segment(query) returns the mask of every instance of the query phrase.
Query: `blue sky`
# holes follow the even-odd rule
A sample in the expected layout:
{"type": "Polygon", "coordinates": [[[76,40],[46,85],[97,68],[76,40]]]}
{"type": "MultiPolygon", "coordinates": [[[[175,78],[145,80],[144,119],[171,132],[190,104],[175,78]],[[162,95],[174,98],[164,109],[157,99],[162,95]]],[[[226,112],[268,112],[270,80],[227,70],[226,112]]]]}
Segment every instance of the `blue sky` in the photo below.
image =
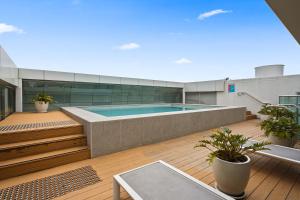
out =
{"type": "Polygon", "coordinates": [[[87,73],[132,77],[178,81],[195,81],[217,79],[228,77],[235,79],[255,76],[253,67],[268,64],[286,64],[286,74],[300,74],[300,47],[291,35],[263,0],[98,0],[0,0],[1,7],[0,18],[0,43],[19,67],[87,73]]]}

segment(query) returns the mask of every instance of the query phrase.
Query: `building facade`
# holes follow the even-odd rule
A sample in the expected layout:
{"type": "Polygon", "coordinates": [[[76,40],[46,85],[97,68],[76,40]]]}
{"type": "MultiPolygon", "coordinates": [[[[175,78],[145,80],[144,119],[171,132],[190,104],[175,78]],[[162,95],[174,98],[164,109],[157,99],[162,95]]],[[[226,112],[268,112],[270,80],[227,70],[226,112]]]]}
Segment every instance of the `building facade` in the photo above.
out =
{"type": "Polygon", "coordinates": [[[300,95],[300,75],[294,75],[284,76],[283,72],[284,70],[283,65],[273,65],[260,67],[256,68],[256,78],[233,80],[219,80],[192,82],[186,83],[154,80],[86,74],[28,69],[18,68],[9,57],[5,51],[0,47],[0,93],[1,97],[0,105],[1,119],[14,112],[30,111],[34,111],[34,106],[31,99],[38,93],[46,93],[54,97],[55,103],[50,106],[50,110],[55,110],[65,106],[117,105],[126,104],[178,103],[205,104],[231,106],[246,106],[248,110],[257,113],[263,103],[278,104],[280,96],[289,95],[300,95]]]}

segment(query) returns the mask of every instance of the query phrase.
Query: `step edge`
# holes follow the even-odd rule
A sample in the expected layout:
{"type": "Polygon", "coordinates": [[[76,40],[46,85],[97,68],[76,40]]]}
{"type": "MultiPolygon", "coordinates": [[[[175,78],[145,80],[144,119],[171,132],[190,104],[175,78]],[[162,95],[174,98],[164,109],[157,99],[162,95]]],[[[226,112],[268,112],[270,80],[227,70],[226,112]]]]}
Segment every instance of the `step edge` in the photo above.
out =
{"type": "MultiPolygon", "coordinates": [[[[11,167],[20,165],[29,163],[34,162],[40,161],[48,159],[51,159],[56,157],[60,157],[65,155],[72,154],[78,152],[89,150],[88,146],[83,146],[79,149],[66,152],[53,155],[41,157],[39,158],[27,160],[19,162],[11,163],[12,164],[2,165],[0,163],[0,169],[4,169],[8,167],[11,167]]],[[[72,148],[67,148],[70,149],[72,148]]],[[[25,157],[27,157],[26,155],[25,157]]]]}
{"type": "MultiPolygon", "coordinates": [[[[2,146],[9,144],[9,143],[3,144],[0,144],[0,151],[3,151],[12,149],[16,149],[26,147],[35,146],[44,144],[48,144],[57,142],[66,141],[82,138],[86,138],[86,136],[82,134],[75,134],[73,135],[62,136],[47,138],[34,140],[30,140],[22,142],[18,142],[21,143],[23,143],[31,141],[35,141],[35,142],[28,144],[24,144],[7,147],[1,147],[1,145],[4,145],[2,146]],[[41,141],[41,140],[45,140],[46,141],[41,141]],[[65,137],[66,137],[68,138],[62,138],[65,137]],[[69,137],[66,136],[71,136],[69,137]]],[[[19,144],[17,143],[11,143],[12,144],[19,144]]]]}

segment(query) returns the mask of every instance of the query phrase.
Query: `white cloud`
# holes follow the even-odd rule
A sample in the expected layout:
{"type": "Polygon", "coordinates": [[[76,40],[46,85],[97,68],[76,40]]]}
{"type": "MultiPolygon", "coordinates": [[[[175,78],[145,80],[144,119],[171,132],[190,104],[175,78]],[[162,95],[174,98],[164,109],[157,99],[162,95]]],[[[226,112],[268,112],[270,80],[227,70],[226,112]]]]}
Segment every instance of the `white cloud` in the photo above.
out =
{"type": "Polygon", "coordinates": [[[192,62],[192,61],[186,58],[182,58],[177,60],[174,62],[177,64],[191,64],[192,62]]]}
{"type": "Polygon", "coordinates": [[[140,48],[140,45],[136,43],[132,42],[133,43],[129,43],[121,45],[117,48],[120,50],[129,50],[136,49],[140,48]]]}
{"type": "Polygon", "coordinates": [[[203,20],[210,17],[220,14],[223,14],[233,12],[229,10],[217,9],[216,10],[212,10],[207,12],[202,13],[198,16],[198,20],[203,20]]]}
{"type": "Polygon", "coordinates": [[[21,29],[15,26],[3,23],[0,23],[0,34],[5,33],[14,32],[19,33],[23,33],[25,32],[21,29]]]}

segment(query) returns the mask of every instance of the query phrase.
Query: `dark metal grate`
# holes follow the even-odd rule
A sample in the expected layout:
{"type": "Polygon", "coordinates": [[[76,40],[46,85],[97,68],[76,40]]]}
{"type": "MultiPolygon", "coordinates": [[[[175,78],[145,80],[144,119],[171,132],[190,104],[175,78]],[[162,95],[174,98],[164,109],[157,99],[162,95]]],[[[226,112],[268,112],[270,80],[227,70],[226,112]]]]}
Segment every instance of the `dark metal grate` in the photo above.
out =
{"type": "Polygon", "coordinates": [[[95,170],[90,166],[87,166],[80,168],[55,175],[51,176],[25,183],[9,187],[4,189],[0,189],[0,200],[15,200],[19,199],[26,200],[46,200],[55,198],[63,195],[83,188],[101,181],[101,180],[97,175],[95,170]]]}
{"type": "Polygon", "coordinates": [[[66,120],[68,121],[58,121],[44,122],[38,123],[22,124],[10,125],[4,126],[0,126],[0,133],[2,132],[19,131],[29,129],[36,129],[46,127],[57,127],[73,125],[79,124],[75,121],[71,120],[66,120]]]}

